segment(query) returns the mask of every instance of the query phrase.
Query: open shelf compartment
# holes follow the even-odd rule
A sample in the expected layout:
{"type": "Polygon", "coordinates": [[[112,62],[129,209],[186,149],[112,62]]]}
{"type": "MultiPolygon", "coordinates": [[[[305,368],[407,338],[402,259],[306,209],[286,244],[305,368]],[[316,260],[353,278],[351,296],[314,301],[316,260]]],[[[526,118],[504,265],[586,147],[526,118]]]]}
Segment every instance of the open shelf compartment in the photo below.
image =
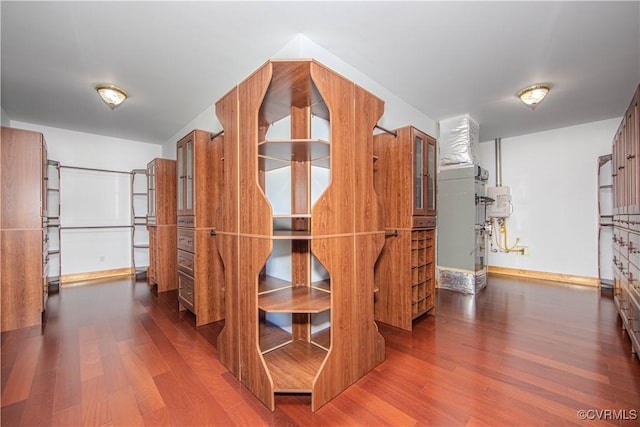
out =
{"type": "Polygon", "coordinates": [[[279,393],[311,393],[314,379],[318,372],[327,354],[327,351],[311,343],[301,340],[297,340],[276,349],[263,355],[264,359],[267,365],[274,384],[274,392],[279,393]]]}

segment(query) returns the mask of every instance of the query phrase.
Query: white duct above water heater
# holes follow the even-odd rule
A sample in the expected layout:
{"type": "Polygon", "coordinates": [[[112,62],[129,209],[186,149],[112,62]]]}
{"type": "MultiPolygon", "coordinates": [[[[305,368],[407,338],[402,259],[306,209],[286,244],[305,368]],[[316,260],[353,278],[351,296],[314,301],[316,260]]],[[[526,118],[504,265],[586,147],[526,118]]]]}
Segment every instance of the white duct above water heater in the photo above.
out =
{"type": "Polygon", "coordinates": [[[479,126],[478,122],[468,115],[463,115],[439,121],[440,134],[439,143],[440,148],[439,161],[440,169],[444,169],[468,166],[477,164],[478,158],[479,132],[479,126]]]}

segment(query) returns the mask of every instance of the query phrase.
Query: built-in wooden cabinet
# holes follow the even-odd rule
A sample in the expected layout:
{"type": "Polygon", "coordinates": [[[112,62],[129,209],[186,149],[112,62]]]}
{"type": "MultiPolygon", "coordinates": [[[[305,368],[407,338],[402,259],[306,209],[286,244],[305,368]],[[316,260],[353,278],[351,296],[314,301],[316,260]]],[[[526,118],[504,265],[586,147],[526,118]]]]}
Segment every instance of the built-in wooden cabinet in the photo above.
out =
{"type": "Polygon", "coordinates": [[[220,252],[225,268],[226,320],[218,341],[219,356],[223,364],[270,409],[275,409],[275,395],[279,393],[310,393],[312,410],[316,410],[374,367],[384,359],[384,342],[373,319],[373,267],[384,242],[384,229],[378,201],[373,186],[373,129],[383,110],[384,102],[313,60],[269,61],[216,103],[216,113],[224,129],[224,190],[218,235],[220,252]]]}
{"type": "Polygon", "coordinates": [[[18,129],[2,127],[0,143],[1,166],[0,171],[0,251],[2,255],[0,259],[1,323],[1,330],[6,331],[41,324],[48,291],[48,241],[46,224],[47,210],[47,148],[45,139],[41,133],[18,129]]]}
{"type": "Polygon", "coordinates": [[[640,353],[640,224],[640,90],[639,86],[613,139],[613,193],[614,197],[613,238],[614,299],[625,330],[630,338],[634,353],[640,353]]]}
{"type": "Polygon", "coordinates": [[[375,267],[375,320],[408,330],[412,330],[412,320],[434,309],[435,305],[435,237],[436,215],[436,169],[437,155],[435,139],[413,127],[409,126],[395,131],[395,135],[388,132],[377,134],[374,138],[374,185],[384,211],[387,239],[375,267]]]}
{"type": "Polygon", "coordinates": [[[156,158],[147,164],[147,228],[149,232],[149,267],[147,274],[149,283],[157,285],[158,292],[176,289],[178,285],[177,274],[177,218],[176,207],[177,203],[176,186],[176,160],[156,158]]]}
{"type": "Polygon", "coordinates": [[[217,248],[217,212],[221,205],[220,195],[223,184],[222,177],[222,146],[223,136],[212,138],[213,134],[200,130],[195,130],[190,132],[177,143],[176,177],[177,215],[177,247],[178,297],[181,310],[187,309],[196,315],[196,326],[224,319],[224,290],[223,267],[217,248]]]}

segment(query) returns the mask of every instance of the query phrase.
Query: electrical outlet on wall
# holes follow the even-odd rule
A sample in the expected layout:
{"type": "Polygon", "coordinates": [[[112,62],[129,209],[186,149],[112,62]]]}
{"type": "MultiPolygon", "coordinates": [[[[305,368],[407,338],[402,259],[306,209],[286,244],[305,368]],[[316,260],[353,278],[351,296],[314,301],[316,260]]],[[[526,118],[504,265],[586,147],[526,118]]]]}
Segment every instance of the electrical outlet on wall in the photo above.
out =
{"type": "Polygon", "coordinates": [[[515,248],[517,254],[519,255],[523,255],[527,256],[529,255],[529,251],[528,246],[522,246],[520,245],[515,248]]]}

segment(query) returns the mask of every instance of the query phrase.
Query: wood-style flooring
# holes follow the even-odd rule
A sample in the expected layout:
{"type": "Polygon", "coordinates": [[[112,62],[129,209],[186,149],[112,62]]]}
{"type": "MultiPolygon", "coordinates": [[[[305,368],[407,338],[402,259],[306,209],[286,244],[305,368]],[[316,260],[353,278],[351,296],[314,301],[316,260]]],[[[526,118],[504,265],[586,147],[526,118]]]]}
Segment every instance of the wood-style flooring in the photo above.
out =
{"type": "Polygon", "coordinates": [[[45,326],[2,333],[1,356],[1,426],[40,425],[187,426],[332,425],[383,426],[437,425],[441,426],[588,425],[639,425],[640,409],[640,363],[621,328],[612,299],[593,288],[491,277],[485,290],[475,297],[439,290],[436,315],[415,320],[413,333],[379,325],[386,342],[386,361],[315,413],[310,412],[310,398],[305,395],[281,395],[276,398],[276,412],[269,411],[217,361],[216,340],[222,324],[218,323],[195,329],[193,315],[178,311],[175,291],[156,295],[145,282],[125,279],[98,281],[81,286],[67,287],[49,297],[45,326]],[[585,410],[596,421],[582,421],[579,410],[585,410]]]}

